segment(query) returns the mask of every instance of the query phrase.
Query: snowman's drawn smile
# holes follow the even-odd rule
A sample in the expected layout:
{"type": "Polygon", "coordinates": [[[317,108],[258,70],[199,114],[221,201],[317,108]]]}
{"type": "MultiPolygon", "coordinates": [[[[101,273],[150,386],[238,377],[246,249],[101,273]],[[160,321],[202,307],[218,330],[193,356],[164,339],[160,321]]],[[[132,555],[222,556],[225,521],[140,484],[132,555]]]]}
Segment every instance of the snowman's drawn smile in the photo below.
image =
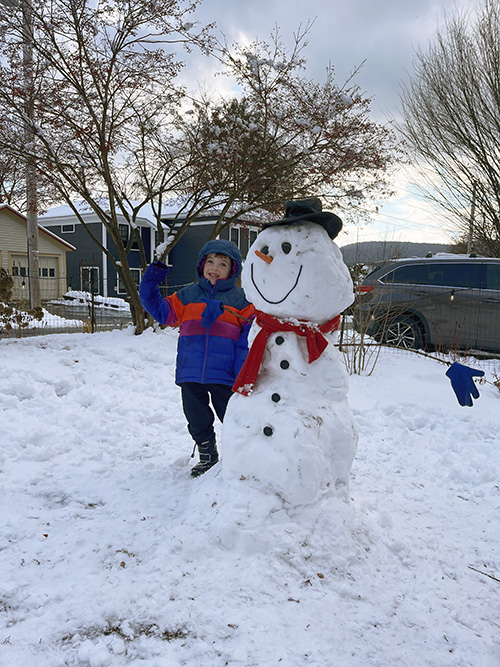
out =
{"type": "Polygon", "coordinates": [[[291,288],[282,299],[275,301],[270,300],[265,297],[257,285],[254,279],[254,265],[252,262],[251,267],[251,279],[254,286],[261,298],[265,300],[267,303],[275,305],[281,303],[286,300],[291,293],[296,287],[299,281],[301,274],[303,266],[301,265],[296,278],[295,282],[291,288]]]}

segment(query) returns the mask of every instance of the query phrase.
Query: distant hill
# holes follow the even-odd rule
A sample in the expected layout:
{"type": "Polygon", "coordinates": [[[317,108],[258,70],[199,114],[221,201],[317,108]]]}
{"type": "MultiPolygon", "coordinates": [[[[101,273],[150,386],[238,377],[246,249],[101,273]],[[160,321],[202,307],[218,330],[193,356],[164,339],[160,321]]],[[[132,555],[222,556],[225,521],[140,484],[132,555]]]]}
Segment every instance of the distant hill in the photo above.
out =
{"type": "Polygon", "coordinates": [[[345,262],[348,266],[352,266],[357,263],[366,264],[373,264],[380,261],[394,258],[419,257],[425,257],[428,253],[445,252],[449,252],[449,246],[445,244],[401,242],[383,242],[371,241],[350,244],[340,247],[345,262]]]}

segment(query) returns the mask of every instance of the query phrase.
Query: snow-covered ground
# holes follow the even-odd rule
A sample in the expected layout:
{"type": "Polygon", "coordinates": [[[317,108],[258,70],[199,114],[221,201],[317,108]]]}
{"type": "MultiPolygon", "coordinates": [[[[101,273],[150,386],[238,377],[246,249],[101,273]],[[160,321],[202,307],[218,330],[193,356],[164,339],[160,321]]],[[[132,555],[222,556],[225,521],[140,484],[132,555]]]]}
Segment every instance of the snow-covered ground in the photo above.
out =
{"type": "Polygon", "coordinates": [[[241,531],[231,547],[222,537],[215,500],[222,479],[219,465],[198,480],[189,477],[191,446],[174,381],[176,331],[147,331],[138,337],[131,329],[93,334],[59,334],[23,339],[0,340],[0,534],[0,665],[7,667],[109,666],[174,667],[178,665],[222,666],[409,667],[497,667],[500,663],[500,390],[491,383],[500,372],[500,362],[469,362],[487,373],[473,408],[460,408],[440,362],[410,353],[384,349],[371,376],[351,376],[349,397],[359,433],[358,453],[353,463],[349,503],[334,497],[290,514],[282,511],[262,523],[257,533],[241,531]]]}

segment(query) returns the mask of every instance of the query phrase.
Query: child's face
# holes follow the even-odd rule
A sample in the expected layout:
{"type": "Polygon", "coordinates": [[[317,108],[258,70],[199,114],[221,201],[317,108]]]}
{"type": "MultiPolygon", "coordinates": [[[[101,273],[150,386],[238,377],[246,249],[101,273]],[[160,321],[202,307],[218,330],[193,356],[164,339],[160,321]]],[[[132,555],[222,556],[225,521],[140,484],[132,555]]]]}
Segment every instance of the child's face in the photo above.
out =
{"type": "Polygon", "coordinates": [[[216,255],[214,252],[207,255],[203,271],[203,277],[209,280],[213,286],[217,280],[224,280],[229,277],[232,266],[230,258],[224,255],[216,255]]]}

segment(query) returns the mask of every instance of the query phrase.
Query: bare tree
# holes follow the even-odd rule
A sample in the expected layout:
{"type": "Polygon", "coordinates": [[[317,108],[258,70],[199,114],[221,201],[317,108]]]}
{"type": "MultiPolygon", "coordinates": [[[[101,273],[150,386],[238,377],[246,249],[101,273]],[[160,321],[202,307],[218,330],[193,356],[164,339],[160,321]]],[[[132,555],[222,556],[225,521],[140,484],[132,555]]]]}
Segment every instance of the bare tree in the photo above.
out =
{"type": "Polygon", "coordinates": [[[354,81],[356,72],[341,86],[335,82],[333,66],[327,67],[325,83],[320,84],[304,77],[306,39],[310,24],[296,33],[292,51],[286,50],[277,28],[268,43],[260,42],[248,46],[220,44],[215,52],[227,75],[235,78],[242,91],[240,98],[222,100],[200,99],[179,120],[183,146],[189,150],[189,160],[183,173],[185,180],[178,190],[192,213],[207,205],[218,208],[219,216],[213,228],[213,238],[242,215],[261,209],[274,213],[282,213],[286,199],[315,194],[344,211],[355,210],[360,217],[359,202],[362,197],[366,206],[389,194],[387,172],[395,157],[395,141],[391,129],[369,120],[370,99],[362,95],[354,81]]]}
{"type": "Polygon", "coordinates": [[[90,3],[86,0],[41,1],[34,4],[34,95],[36,102],[35,142],[10,142],[6,127],[27,122],[22,110],[25,92],[18,74],[20,30],[15,18],[3,19],[2,52],[5,58],[0,67],[0,104],[4,110],[0,123],[0,148],[17,157],[29,153],[35,157],[42,189],[67,202],[82,225],[91,233],[75,199],[79,199],[101,219],[117,252],[117,260],[99,238],[93,237],[95,244],[111,259],[129,295],[137,333],[144,328],[140,303],[126,258],[133,242],[137,242],[145,268],[146,256],[135,221],[143,204],[150,203],[156,215],[159,244],[156,256],[164,258],[198,216],[218,211],[212,235],[216,236],[231,222],[258,210],[281,212],[287,199],[315,193],[348,211],[363,197],[365,202],[387,194],[386,171],[394,159],[392,131],[369,120],[370,100],[361,94],[352,77],[341,86],[335,84],[333,67],[327,68],[325,84],[319,84],[302,77],[307,29],[298,32],[291,52],[286,51],[276,30],[270,43],[257,43],[247,47],[213,44],[206,29],[197,32],[185,18],[198,1],[182,9],[179,0],[137,0],[90,3]],[[172,42],[199,47],[217,58],[228,75],[235,77],[243,92],[239,99],[195,99],[174,83],[182,64],[167,49],[172,42]],[[174,198],[179,203],[177,216],[166,230],[162,218],[163,204],[174,198]],[[123,243],[118,226],[119,214],[131,225],[127,243],[123,243]]]}
{"type": "Polygon", "coordinates": [[[0,203],[7,204],[22,210],[26,208],[25,173],[24,165],[19,163],[19,161],[12,155],[0,152],[0,203]]]}
{"type": "Polygon", "coordinates": [[[456,225],[459,235],[470,238],[472,225],[473,242],[472,246],[500,257],[500,4],[495,0],[486,0],[476,12],[458,12],[447,20],[428,49],[417,53],[415,69],[409,84],[402,89],[402,117],[399,128],[405,138],[410,157],[420,168],[423,195],[447,212],[456,225]]]}
{"type": "Polygon", "coordinates": [[[83,226],[85,222],[74,200],[81,199],[99,217],[116,249],[117,257],[94,236],[94,241],[112,262],[124,285],[130,301],[137,333],[143,330],[142,309],[127,259],[128,252],[137,235],[134,222],[139,205],[131,210],[123,190],[124,166],[128,155],[137,148],[138,126],[154,116],[156,123],[167,122],[171,109],[183,97],[183,90],[174,83],[182,64],[173,52],[180,45],[206,49],[210,42],[207,28],[198,31],[186,18],[197,6],[198,0],[183,5],[181,0],[110,0],[94,3],[83,0],[37,0],[33,5],[31,44],[33,48],[33,90],[28,91],[22,78],[21,53],[24,26],[20,12],[9,12],[0,18],[0,150],[15,157],[30,157],[36,164],[41,187],[50,188],[57,198],[68,203],[83,226]],[[129,223],[132,231],[128,244],[121,240],[118,221],[120,213],[129,223]],[[27,143],[19,132],[11,131],[29,125],[36,139],[27,143]],[[35,101],[33,118],[27,117],[25,101],[28,96],[35,101]]]}

